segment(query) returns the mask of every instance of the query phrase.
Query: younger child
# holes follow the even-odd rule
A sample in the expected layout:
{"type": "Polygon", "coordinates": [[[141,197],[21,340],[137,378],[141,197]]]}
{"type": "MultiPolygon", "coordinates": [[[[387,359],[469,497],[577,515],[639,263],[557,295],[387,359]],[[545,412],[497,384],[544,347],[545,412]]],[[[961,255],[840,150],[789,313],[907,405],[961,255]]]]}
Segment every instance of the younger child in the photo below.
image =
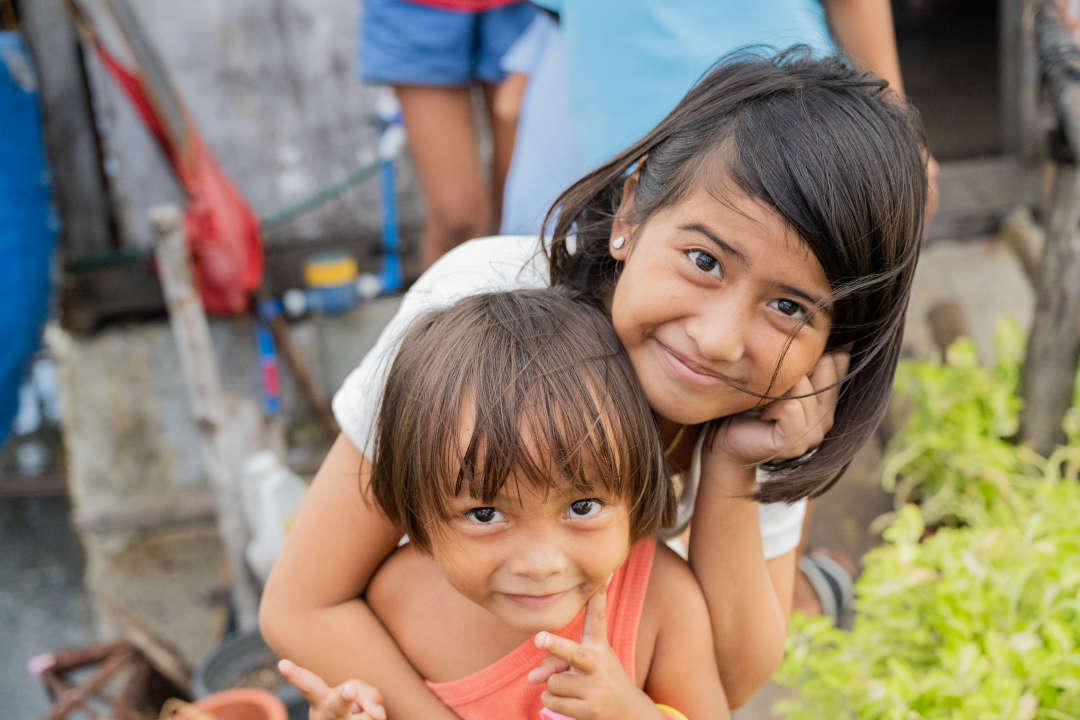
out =
{"type": "Polygon", "coordinates": [[[675,502],[655,421],[627,356],[604,313],[563,288],[474,295],[419,319],[408,332],[390,369],[378,417],[371,492],[382,513],[409,535],[409,543],[383,563],[369,587],[366,600],[437,696],[463,719],[538,720],[544,708],[581,720],[676,717],[654,703],[670,704],[692,718],[723,718],[728,712],[712,649],[710,622],[702,593],[686,563],[654,539],[657,529],[674,521],[675,502]]]}

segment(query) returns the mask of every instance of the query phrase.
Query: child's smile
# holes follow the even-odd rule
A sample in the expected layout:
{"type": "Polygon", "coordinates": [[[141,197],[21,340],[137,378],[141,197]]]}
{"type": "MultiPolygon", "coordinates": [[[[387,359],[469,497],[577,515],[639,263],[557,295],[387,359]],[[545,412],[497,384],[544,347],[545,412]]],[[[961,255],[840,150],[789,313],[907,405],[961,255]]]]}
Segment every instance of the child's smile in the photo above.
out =
{"type": "Polygon", "coordinates": [[[457,497],[450,505],[452,516],[446,526],[432,533],[432,554],[444,576],[458,592],[495,615],[507,625],[521,632],[556,631],[569,624],[589,599],[623,563],[629,551],[630,525],[627,503],[611,498],[583,496],[567,486],[546,493],[511,478],[491,505],[468,497],[457,497]]]}

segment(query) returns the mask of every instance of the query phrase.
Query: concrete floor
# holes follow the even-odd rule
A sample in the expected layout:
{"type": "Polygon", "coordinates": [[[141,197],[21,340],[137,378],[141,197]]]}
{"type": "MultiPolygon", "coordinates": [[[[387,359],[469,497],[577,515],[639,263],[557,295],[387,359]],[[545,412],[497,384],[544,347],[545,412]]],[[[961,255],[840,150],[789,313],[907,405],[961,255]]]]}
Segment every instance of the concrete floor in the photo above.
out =
{"type": "Polygon", "coordinates": [[[93,642],[92,616],[82,584],[83,568],[82,552],[69,524],[69,508],[67,498],[54,496],[0,500],[0,558],[0,708],[0,715],[11,720],[27,720],[43,716],[49,706],[40,683],[27,672],[27,659],[38,653],[93,642]]]}

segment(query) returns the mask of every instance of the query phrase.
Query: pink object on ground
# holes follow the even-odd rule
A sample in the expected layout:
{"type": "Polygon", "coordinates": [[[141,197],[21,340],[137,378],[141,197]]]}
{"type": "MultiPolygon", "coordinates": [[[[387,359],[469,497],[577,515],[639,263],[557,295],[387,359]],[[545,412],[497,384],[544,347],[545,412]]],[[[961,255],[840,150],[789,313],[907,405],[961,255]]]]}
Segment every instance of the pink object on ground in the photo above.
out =
{"type": "Polygon", "coordinates": [[[46,670],[52,667],[56,662],[54,653],[44,653],[31,657],[28,661],[27,667],[30,674],[34,676],[40,676],[46,670]]]}

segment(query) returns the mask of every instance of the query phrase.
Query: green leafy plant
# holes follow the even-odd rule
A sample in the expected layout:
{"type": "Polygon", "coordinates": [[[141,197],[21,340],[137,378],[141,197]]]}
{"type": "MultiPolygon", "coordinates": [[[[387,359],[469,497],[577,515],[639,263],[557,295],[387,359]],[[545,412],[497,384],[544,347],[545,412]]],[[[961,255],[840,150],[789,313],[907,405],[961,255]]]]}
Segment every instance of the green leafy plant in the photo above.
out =
{"type": "MultiPolygon", "coordinates": [[[[972,341],[961,338],[948,349],[944,362],[905,361],[898,368],[895,390],[906,415],[900,430],[890,441],[882,474],[883,487],[895,494],[897,508],[911,501],[918,504],[925,521],[931,525],[959,525],[990,520],[991,516],[1014,512],[1010,489],[1021,479],[1044,475],[1047,461],[1029,449],[1014,443],[1021,405],[1018,389],[1026,339],[1020,327],[1013,321],[1003,320],[996,330],[996,361],[991,368],[979,366],[972,341]]],[[[1077,397],[1064,422],[1070,445],[1080,447],[1080,382],[1077,383],[1077,397]]]]}
{"type": "Polygon", "coordinates": [[[898,375],[898,390],[908,398],[910,414],[904,427],[890,445],[886,461],[886,485],[894,487],[901,498],[920,500],[921,506],[906,504],[890,518],[883,545],[864,556],[864,572],[857,584],[857,612],[852,631],[837,630],[828,618],[794,617],[785,660],[776,679],[796,692],[773,709],[793,720],[913,720],[1011,718],[1022,720],[1062,720],[1080,717],[1080,401],[1064,420],[1069,442],[1045,459],[1012,442],[1020,406],[1016,395],[1024,340],[1017,326],[1004,323],[998,330],[998,360],[990,370],[978,366],[971,344],[965,340],[951,346],[944,363],[905,363],[898,375]],[[936,533],[926,534],[927,523],[937,525],[936,533]]]}
{"type": "Polygon", "coordinates": [[[848,719],[947,719],[1017,718],[1059,720],[1080,718],[1080,523],[1076,523],[1080,486],[1073,480],[1035,482],[1022,493],[1028,514],[1009,525],[942,529],[923,541],[923,519],[913,506],[904,507],[886,533],[886,544],[865,556],[866,569],[858,584],[858,612],[851,632],[836,629],[827,618],[795,618],[779,680],[797,691],[797,698],[778,703],[775,710],[793,720],[848,719]]]}

